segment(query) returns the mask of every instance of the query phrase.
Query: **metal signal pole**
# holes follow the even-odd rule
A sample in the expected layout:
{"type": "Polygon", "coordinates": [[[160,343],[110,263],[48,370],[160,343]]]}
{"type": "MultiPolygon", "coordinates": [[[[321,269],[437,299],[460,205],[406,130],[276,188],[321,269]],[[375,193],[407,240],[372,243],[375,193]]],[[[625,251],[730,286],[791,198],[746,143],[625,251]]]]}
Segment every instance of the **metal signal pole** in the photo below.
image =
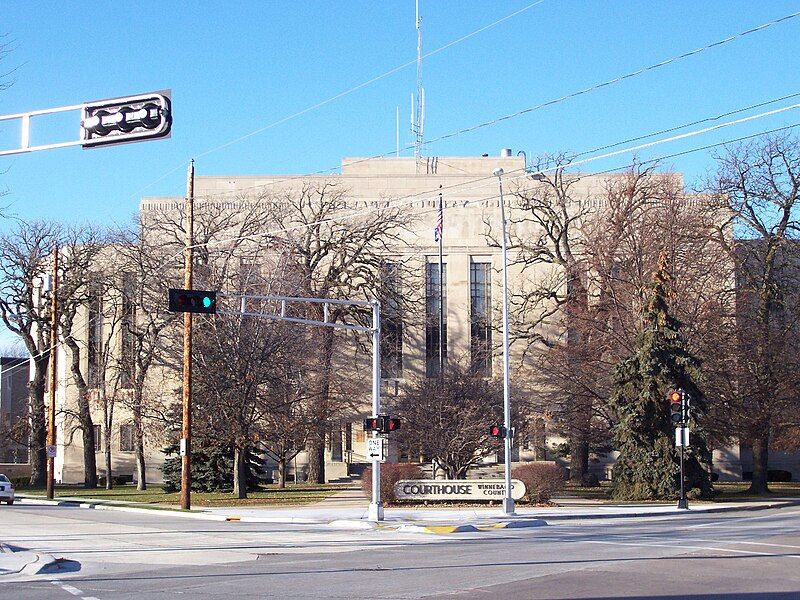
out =
{"type": "MultiPolygon", "coordinates": [[[[192,313],[185,311],[184,316],[183,378],[182,401],[182,437],[180,446],[182,470],[181,481],[181,508],[187,510],[191,508],[191,426],[192,414],[191,409],[192,349],[192,313]]],[[[184,288],[191,291],[193,284],[193,216],[194,162],[192,158],[188,167],[186,209],[187,216],[185,257],[184,266],[184,288]]]]}
{"type": "Polygon", "coordinates": [[[53,267],[51,293],[51,323],[49,369],[49,397],[47,443],[47,498],[52,500],[54,496],[54,464],[55,458],[52,454],[51,449],[56,446],[55,413],[55,407],[57,376],[56,378],[57,329],[58,316],[57,312],[58,292],[58,247],[56,244],[53,249],[53,267]]]}

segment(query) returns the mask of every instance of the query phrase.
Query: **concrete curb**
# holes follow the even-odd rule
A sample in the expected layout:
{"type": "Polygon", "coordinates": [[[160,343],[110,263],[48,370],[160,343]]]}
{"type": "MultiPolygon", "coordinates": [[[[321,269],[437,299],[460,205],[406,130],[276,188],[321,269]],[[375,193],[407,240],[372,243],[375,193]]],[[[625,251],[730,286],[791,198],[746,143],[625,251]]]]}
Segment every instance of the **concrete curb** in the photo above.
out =
{"type": "Polygon", "coordinates": [[[730,506],[704,508],[692,508],[690,503],[690,509],[681,509],[673,508],[668,511],[647,511],[623,513],[593,514],[589,515],[583,514],[544,514],[542,518],[557,520],[600,519],[612,519],[688,515],[696,515],[740,511],[756,511],[795,506],[800,506],[800,500],[788,500],[784,501],[778,501],[766,504],[751,505],[747,504],[741,504],[730,506]]]}
{"type": "Polygon", "coordinates": [[[502,529],[538,527],[548,525],[545,520],[537,518],[519,520],[467,522],[463,523],[450,523],[422,524],[416,523],[384,521],[379,523],[364,520],[346,519],[340,519],[327,523],[329,527],[340,529],[379,530],[406,533],[446,534],[461,533],[490,532],[502,529]]]}
{"type": "Polygon", "coordinates": [[[0,543],[0,581],[4,576],[21,575],[34,575],[39,574],[49,567],[58,563],[58,559],[52,555],[47,553],[39,553],[25,550],[14,552],[7,544],[0,543]]]}
{"type": "MultiPolygon", "coordinates": [[[[393,523],[391,518],[380,523],[374,523],[361,519],[316,518],[301,516],[259,516],[214,514],[198,510],[185,511],[172,508],[140,508],[127,505],[123,506],[101,502],[70,500],[50,500],[22,495],[18,496],[25,504],[51,505],[99,510],[111,510],[152,515],[156,514],[211,521],[257,523],[276,523],[306,525],[325,525],[341,528],[374,529],[396,529],[401,523],[397,521],[393,523]],[[355,525],[358,523],[370,525],[355,525]]],[[[509,520],[501,521],[504,517],[498,515],[496,523],[486,523],[496,529],[501,528],[498,524],[509,523],[502,528],[527,526],[520,523],[540,521],[585,520],[666,517],[672,517],[680,515],[696,515],[740,511],[759,511],[800,505],[800,500],[783,500],[753,505],[744,503],[717,507],[704,505],[700,508],[682,510],[672,507],[668,510],[653,510],[644,509],[633,512],[613,512],[613,508],[607,512],[572,514],[565,512],[552,511],[529,515],[521,514],[509,520]]],[[[469,519],[443,517],[439,519],[432,512],[426,520],[435,521],[440,520],[439,524],[419,524],[417,519],[406,518],[402,524],[410,528],[404,531],[416,531],[414,527],[429,533],[431,527],[450,528],[483,526],[482,519],[493,519],[490,515],[483,517],[470,515],[469,519]]],[[[462,531],[447,531],[441,530],[436,533],[457,533],[462,531]]],[[[576,510],[564,507],[564,511],[576,510]]]]}

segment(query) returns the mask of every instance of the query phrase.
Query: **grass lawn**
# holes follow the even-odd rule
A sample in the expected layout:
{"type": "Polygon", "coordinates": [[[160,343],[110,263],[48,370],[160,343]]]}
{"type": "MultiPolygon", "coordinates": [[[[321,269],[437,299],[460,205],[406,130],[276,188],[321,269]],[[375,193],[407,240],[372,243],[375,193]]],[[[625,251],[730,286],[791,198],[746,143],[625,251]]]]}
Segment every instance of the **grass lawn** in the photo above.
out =
{"type": "MultiPolygon", "coordinates": [[[[192,506],[256,506],[260,505],[275,506],[302,505],[318,502],[346,488],[345,486],[329,484],[289,484],[281,491],[276,485],[269,485],[257,492],[249,492],[247,500],[234,498],[232,493],[218,492],[192,492],[192,506]]],[[[180,502],[180,492],[165,493],[160,485],[148,485],[148,491],[139,491],[133,485],[124,485],[108,490],[102,488],[90,489],[74,486],[56,486],[54,499],[65,498],[77,498],[129,503],[146,503],[166,506],[178,506],[180,502]]],[[[45,496],[45,490],[41,488],[18,488],[18,495],[28,495],[45,496]]]]}
{"type": "MultiPolygon", "coordinates": [[[[772,482],[768,484],[771,494],[767,496],[762,496],[746,493],[751,483],[745,480],[744,482],[718,482],[714,484],[715,496],[707,502],[720,502],[764,501],[774,498],[800,498],[800,482],[792,482],[784,483],[772,482]]],[[[562,491],[554,494],[554,499],[563,498],[598,500],[614,503],[609,496],[609,482],[603,481],[598,487],[582,487],[568,483],[562,491]]]]}
{"type": "Polygon", "coordinates": [[[800,498],[800,482],[793,482],[783,483],[773,482],[767,483],[771,493],[769,496],[760,496],[746,493],[751,483],[746,481],[744,482],[728,482],[722,483],[718,482],[714,484],[714,488],[718,493],[714,500],[721,502],[732,501],[755,500],[767,500],[771,498],[800,498]]]}

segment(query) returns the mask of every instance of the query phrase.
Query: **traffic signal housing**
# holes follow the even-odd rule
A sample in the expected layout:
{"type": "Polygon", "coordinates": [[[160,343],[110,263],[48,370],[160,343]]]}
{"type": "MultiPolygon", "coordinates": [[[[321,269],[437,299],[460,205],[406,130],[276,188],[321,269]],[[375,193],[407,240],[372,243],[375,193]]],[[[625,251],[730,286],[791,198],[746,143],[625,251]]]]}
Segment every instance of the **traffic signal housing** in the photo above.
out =
{"type": "Polygon", "coordinates": [[[168,307],[170,312],[184,312],[206,314],[216,314],[216,291],[199,290],[169,289],[168,300],[168,307]]]}
{"type": "Polygon", "coordinates": [[[81,144],[85,149],[101,145],[126,143],[170,136],[172,120],[170,91],[163,91],[131,96],[108,99],[84,103],[81,110],[81,144]]]}
{"type": "Polygon", "coordinates": [[[687,411],[684,406],[684,394],[683,390],[677,389],[669,392],[668,397],[670,404],[670,417],[672,422],[677,426],[684,422],[688,418],[687,411]]]}
{"type": "Polygon", "coordinates": [[[378,433],[387,434],[391,432],[399,430],[401,427],[401,422],[399,418],[392,418],[387,415],[379,415],[375,417],[368,417],[363,420],[363,427],[364,431],[377,431],[378,433]]]}
{"type": "Polygon", "coordinates": [[[489,436],[498,439],[504,439],[506,436],[506,428],[502,425],[494,424],[489,427],[489,436]]]}

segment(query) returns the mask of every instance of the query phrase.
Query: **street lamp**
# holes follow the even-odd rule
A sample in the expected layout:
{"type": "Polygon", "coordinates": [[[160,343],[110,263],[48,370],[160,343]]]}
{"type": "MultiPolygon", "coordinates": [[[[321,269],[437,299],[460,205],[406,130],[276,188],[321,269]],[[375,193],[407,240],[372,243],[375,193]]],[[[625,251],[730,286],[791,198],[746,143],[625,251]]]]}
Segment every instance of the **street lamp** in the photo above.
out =
{"type": "Polygon", "coordinates": [[[498,178],[500,193],[500,204],[502,239],[501,245],[503,266],[502,270],[503,290],[502,296],[503,346],[503,372],[504,404],[505,448],[505,496],[503,500],[503,511],[505,515],[513,515],[515,511],[515,505],[511,491],[511,467],[512,435],[510,405],[509,360],[508,292],[507,257],[507,246],[506,225],[502,179],[504,171],[501,167],[493,170],[492,175],[498,178]]]}

